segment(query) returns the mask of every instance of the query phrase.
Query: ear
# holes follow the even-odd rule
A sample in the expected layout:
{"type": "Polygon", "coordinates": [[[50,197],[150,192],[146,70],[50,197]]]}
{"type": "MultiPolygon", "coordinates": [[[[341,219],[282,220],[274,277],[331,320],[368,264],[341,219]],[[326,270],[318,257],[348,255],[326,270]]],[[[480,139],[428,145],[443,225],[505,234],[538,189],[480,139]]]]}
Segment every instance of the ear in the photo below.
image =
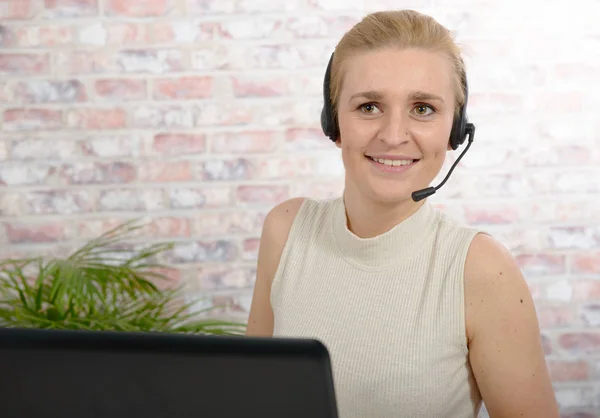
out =
{"type": "Polygon", "coordinates": [[[335,142],[335,145],[339,148],[341,149],[341,139],[338,135],[338,137],[335,142]]]}
{"type": "Polygon", "coordinates": [[[453,150],[451,144],[450,140],[449,142],[448,140],[447,149],[448,151],[452,151],[453,150]]]}

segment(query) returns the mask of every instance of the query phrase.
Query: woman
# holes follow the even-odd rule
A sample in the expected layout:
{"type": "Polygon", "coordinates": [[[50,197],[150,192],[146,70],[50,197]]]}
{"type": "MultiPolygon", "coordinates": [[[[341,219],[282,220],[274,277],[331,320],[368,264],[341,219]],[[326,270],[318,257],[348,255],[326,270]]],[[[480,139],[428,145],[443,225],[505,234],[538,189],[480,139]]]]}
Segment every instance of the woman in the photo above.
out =
{"type": "Polygon", "coordinates": [[[447,150],[456,148],[456,127],[466,104],[466,81],[462,60],[450,33],[432,18],[410,10],[370,14],[345,35],[336,48],[331,65],[329,100],[336,126],[331,136],[341,151],[346,171],[343,197],[324,201],[296,197],[273,208],[264,221],[257,266],[257,276],[246,335],[319,338],[330,351],[340,417],[452,417],[459,418],[476,417],[483,400],[491,417],[559,417],[559,413],[546,365],[533,301],[520,270],[508,251],[487,234],[455,223],[434,209],[427,200],[412,199],[412,192],[427,187],[441,170],[447,150]]]}

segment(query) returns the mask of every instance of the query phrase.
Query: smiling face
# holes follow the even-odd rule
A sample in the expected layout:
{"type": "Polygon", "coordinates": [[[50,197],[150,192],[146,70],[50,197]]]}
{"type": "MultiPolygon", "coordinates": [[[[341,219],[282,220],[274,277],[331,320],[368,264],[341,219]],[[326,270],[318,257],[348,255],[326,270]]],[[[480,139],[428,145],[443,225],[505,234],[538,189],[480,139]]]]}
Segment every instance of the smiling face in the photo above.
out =
{"type": "Polygon", "coordinates": [[[346,189],[352,195],[380,202],[391,203],[409,200],[412,192],[429,186],[441,169],[448,149],[455,107],[455,99],[452,68],[449,59],[442,53],[413,49],[386,48],[351,56],[342,65],[344,74],[337,107],[337,113],[340,135],[336,143],[341,148],[344,165],[346,169],[346,189]]]}

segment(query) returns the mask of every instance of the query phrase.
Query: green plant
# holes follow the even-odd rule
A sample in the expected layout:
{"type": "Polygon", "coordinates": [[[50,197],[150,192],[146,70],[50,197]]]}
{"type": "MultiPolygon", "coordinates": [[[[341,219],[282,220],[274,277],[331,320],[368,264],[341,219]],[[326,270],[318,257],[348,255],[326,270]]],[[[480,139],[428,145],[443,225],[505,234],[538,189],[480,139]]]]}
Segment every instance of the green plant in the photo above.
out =
{"type": "Polygon", "coordinates": [[[40,258],[0,260],[0,326],[10,327],[112,331],[170,332],[227,335],[241,335],[244,331],[243,324],[207,318],[208,309],[192,312],[192,303],[184,303],[182,287],[160,289],[157,282],[167,280],[164,265],[154,262],[160,254],[173,248],[175,243],[162,243],[150,245],[136,251],[122,249],[124,237],[143,227],[132,221],[128,221],[92,240],[66,257],[46,260],[40,258]]]}

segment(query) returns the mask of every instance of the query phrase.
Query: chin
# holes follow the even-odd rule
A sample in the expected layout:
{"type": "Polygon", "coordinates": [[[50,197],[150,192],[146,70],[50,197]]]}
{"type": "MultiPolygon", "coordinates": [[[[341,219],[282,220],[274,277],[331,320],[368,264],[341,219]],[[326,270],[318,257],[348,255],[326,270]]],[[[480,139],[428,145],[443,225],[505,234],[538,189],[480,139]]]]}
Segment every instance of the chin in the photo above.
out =
{"type": "Polygon", "coordinates": [[[378,179],[368,183],[372,184],[367,184],[362,194],[366,197],[376,202],[386,204],[396,204],[404,202],[408,200],[412,201],[412,193],[417,190],[421,189],[421,187],[412,187],[411,183],[399,184],[399,182],[385,181],[378,179]]]}

